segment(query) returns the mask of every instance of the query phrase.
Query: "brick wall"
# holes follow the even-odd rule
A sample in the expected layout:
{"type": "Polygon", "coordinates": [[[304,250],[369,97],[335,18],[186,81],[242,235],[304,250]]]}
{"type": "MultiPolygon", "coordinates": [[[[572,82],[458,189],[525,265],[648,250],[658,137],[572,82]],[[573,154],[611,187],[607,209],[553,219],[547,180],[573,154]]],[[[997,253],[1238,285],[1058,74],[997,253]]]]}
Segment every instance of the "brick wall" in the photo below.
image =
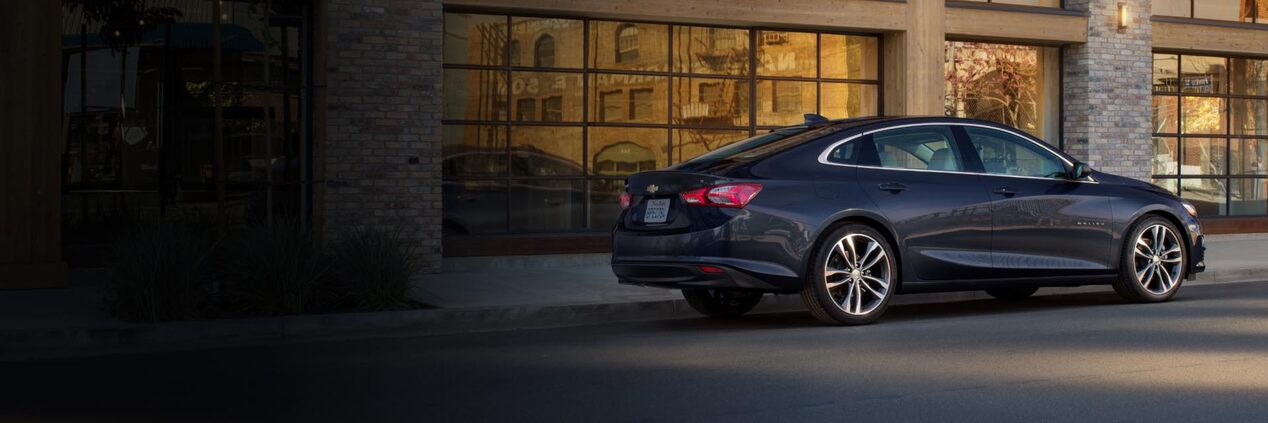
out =
{"type": "Polygon", "coordinates": [[[1147,0],[1066,0],[1067,8],[1088,12],[1088,43],[1066,47],[1064,61],[1064,135],[1066,152],[1099,170],[1148,181],[1150,176],[1152,152],[1150,107],[1151,97],[1152,54],[1151,2],[1147,0]],[[1121,3],[1128,4],[1130,21],[1125,31],[1119,33],[1117,6],[1121,3]]]}
{"type": "Polygon", "coordinates": [[[334,236],[347,227],[358,225],[404,227],[416,240],[426,271],[439,271],[441,255],[441,187],[440,138],[442,58],[441,41],[443,19],[439,0],[327,0],[327,105],[325,160],[325,234],[334,236]]]}

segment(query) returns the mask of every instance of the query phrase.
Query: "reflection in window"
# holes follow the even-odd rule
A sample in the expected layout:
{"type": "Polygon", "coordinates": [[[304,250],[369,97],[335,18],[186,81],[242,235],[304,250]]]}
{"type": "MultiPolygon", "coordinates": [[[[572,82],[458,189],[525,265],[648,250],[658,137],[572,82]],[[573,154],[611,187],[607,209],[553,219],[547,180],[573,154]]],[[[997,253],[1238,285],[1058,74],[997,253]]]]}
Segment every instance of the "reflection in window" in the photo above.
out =
{"type": "Polygon", "coordinates": [[[600,93],[598,105],[599,112],[598,121],[603,122],[614,122],[619,121],[619,118],[621,109],[622,91],[618,90],[608,91],[600,93]]]}
{"type": "Polygon", "coordinates": [[[1268,0],[1152,0],[1152,15],[1244,22],[1268,23],[1268,0]]]}
{"type": "Polygon", "coordinates": [[[678,129],[673,132],[674,159],[675,163],[681,162],[712,151],[735,142],[749,137],[749,131],[725,130],[689,129],[678,129]]]}
{"type": "Polygon", "coordinates": [[[536,117],[536,99],[521,99],[516,101],[516,109],[515,113],[517,121],[533,121],[536,117]]]}
{"type": "Polygon", "coordinates": [[[724,75],[747,75],[749,71],[749,30],[743,29],[683,26],[675,26],[674,31],[674,71],[684,73],[724,75]]]}
{"type": "Polygon", "coordinates": [[[1268,135],[1268,88],[1265,84],[1265,60],[1172,54],[1155,54],[1154,122],[1170,118],[1169,108],[1178,112],[1179,128],[1155,125],[1153,172],[1157,181],[1161,181],[1197,206],[1200,216],[1229,215],[1268,214],[1268,202],[1264,198],[1263,188],[1268,181],[1264,163],[1268,158],[1268,139],[1260,138],[1268,135]],[[1195,93],[1181,97],[1173,96],[1175,92],[1195,93]],[[1173,75],[1161,79],[1160,74],[1173,75]]]}
{"type": "Polygon", "coordinates": [[[563,100],[562,96],[552,96],[545,98],[542,102],[542,121],[549,122],[558,122],[563,120],[563,100]]]}
{"type": "MultiPolygon", "coordinates": [[[[1234,94],[1243,95],[1264,96],[1268,95],[1268,60],[1260,60],[1236,58],[1230,59],[1231,92],[1234,94]]],[[[1268,6],[1268,0],[1264,3],[1268,6]]]]}
{"type": "Polygon", "coordinates": [[[506,150],[507,146],[506,127],[498,125],[444,125],[442,132],[442,171],[445,178],[456,177],[504,176],[507,172],[506,150]]]}
{"type": "Polygon", "coordinates": [[[1229,180],[1222,178],[1182,178],[1180,182],[1180,196],[1189,201],[1195,206],[1200,216],[1219,216],[1227,214],[1227,187],[1229,180]]]}
{"type": "Polygon", "coordinates": [[[1153,137],[1153,154],[1152,166],[1153,174],[1158,175],[1177,175],[1178,151],[1179,138],[1174,138],[1153,137]]]}
{"type": "Polygon", "coordinates": [[[616,32],[617,43],[615,52],[616,62],[620,63],[632,61],[637,59],[639,55],[639,32],[638,27],[632,24],[626,24],[619,27],[616,32]]]}
{"type": "Polygon", "coordinates": [[[946,115],[986,120],[996,122],[1023,130],[1050,143],[1058,143],[1059,111],[1056,103],[1060,99],[1057,67],[1060,61],[1057,48],[1015,45],[948,41],[946,45],[944,106],[946,115]]]}
{"type": "Polygon", "coordinates": [[[1181,78],[1182,92],[1189,93],[1225,93],[1226,69],[1225,59],[1220,57],[1192,56],[1186,55],[1181,59],[1181,78]]]}
{"type": "Polygon", "coordinates": [[[1253,22],[1253,4],[1254,0],[1199,0],[1194,2],[1193,7],[1194,18],[1246,22],[1253,22]]]}
{"type": "Polygon", "coordinates": [[[555,47],[554,38],[549,35],[543,35],[535,42],[534,55],[534,66],[539,67],[555,67],[555,47]]]}
{"type": "Polygon", "coordinates": [[[583,139],[581,127],[541,126],[513,126],[511,133],[511,176],[558,176],[579,175],[583,172],[581,167],[583,139]]]}
{"type": "Polygon", "coordinates": [[[648,88],[642,88],[638,89],[631,89],[629,92],[629,121],[636,122],[650,118],[653,114],[654,109],[653,104],[654,98],[652,89],[648,88]]]}
{"type": "Polygon", "coordinates": [[[653,170],[666,166],[668,154],[667,147],[668,134],[666,129],[650,128],[590,127],[587,143],[587,149],[589,156],[590,172],[596,175],[617,177],[639,172],[653,170]]]}
{"type": "Polygon", "coordinates": [[[1169,96],[1155,95],[1151,100],[1152,133],[1166,133],[1170,134],[1179,133],[1179,124],[1178,120],[1179,106],[1179,98],[1174,96],[1169,96]]]}
{"type": "Polygon", "coordinates": [[[443,57],[446,64],[495,65],[503,65],[505,53],[503,48],[507,41],[507,21],[506,16],[457,13],[446,13],[444,19],[443,57]]]}
{"type": "Polygon", "coordinates": [[[1181,110],[1182,116],[1182,131],[1186,134],[1224,134],[1225,115],[1225,98],[1207,97],[1183,97],[1181,110]]]}
{"type": "Polygon", "coordinates": [[[443,122],[445,234],[609,230],[619,212],[618,198],[628,174],[657,169],[701,155],[776,126],[802,123],[804,113],[818,113],[835,118],[874,115],[879,109],[879,37],[873,36],[582,19],[446,13],[443,122]]]}
{"type": "Polygon", "coordinates": [[[1227,139],[1211,138],[1184,138],[1182,142],[1182,148],[1180,172],[1183,175],[1221,175],[1226,174],[1225,167],[1225,156],[1227,149],[1227,139]]]}
{"type": "Polygon", "coordinates": [[[803,117],[804,113],[815,113],[817,109],[817,84],[813,82],[790,81],[780,80],[759,80],[757,87],[758,99],[757,103],[759,108],[757,113],[758,125],[768,126],[797,124],[804,121],[803,117]]]}
{"type": "Polygon", "coordinates": [[[758,75],[769,76],[816,77],[818,61],[817,35],[813,33],[790,32],[784,31],[758,31],[757,71],[758,75]]]}
{"type": "Polygon", "coordinates": [[[724,126],[735,127],[748,125],[750,106],[749,95],[750,85],[748,80],[701,78],[675,78],[673,97],[674,124],[708,126],[724,126]]]}

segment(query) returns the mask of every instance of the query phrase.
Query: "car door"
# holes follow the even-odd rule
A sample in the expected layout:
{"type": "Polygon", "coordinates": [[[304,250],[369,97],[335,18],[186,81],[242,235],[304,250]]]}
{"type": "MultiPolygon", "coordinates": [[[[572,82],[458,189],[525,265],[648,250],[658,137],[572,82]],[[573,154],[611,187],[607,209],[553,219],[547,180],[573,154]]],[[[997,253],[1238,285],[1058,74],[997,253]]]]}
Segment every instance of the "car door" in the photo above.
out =
{"type": "Polygon", "coordinates": [[[857,179],[878,210],[892,225],[902,250],[904,279],[909,280],[936,281],[987,277],[992,267],[990,256],[990,199],[982,185],[982,175],[968,172],[962,151],[957,147],[954,134],[947,125],[921,125],[886,130],[863,136],[859,155],[857,179]]]}
{"type": "Polygon", "coordinates": [[[992,260],[997,278],[1060,276],[1104,273],[1112,269],[1112,215],[1111,202],[1101,186],[1091,179],[1072,181],[1067,176],[1070,163],[1040,144],[1019,134],[985,126],[966,126],[962,133],[973,159],[980,161],[991,199],[992,231],[992,260]]]}

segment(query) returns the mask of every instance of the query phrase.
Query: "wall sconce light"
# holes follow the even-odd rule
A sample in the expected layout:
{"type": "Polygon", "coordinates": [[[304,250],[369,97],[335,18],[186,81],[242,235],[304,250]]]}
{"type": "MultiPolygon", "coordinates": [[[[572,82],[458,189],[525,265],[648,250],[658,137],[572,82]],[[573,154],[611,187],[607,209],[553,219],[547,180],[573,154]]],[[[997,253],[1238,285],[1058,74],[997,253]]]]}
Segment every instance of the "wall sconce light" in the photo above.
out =
{"type": "Polygon", "coordinates": [[[1129,9],[1127,4],[1123,3],[1118,3],[1117,8],[1117,28],[1118,32],[1125,32],[1127,28],[1130,21],[1130,14],[1129,9]]]}

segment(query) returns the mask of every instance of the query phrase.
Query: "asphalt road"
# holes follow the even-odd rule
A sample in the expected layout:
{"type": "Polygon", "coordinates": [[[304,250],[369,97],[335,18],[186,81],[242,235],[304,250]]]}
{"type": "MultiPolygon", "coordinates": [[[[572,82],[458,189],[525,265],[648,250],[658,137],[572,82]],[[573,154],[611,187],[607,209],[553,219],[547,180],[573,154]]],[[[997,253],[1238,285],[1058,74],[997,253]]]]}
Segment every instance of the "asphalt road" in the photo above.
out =
{"type": "Polygon", "coordinates": [[[295,344],[108,357],[0,363],[0,421],[551,421],[1146,421],[1268,421],[1268,282],[1186,287],[1172,303],[1143,305],[1121,304],[1112,293],[1050,296],[1020,301],[980,301],[892,308],[879,324],[849,328],[819,326],[805,313],[766,314],[728,322],[693,319],[458,335],[295,344]]]}

